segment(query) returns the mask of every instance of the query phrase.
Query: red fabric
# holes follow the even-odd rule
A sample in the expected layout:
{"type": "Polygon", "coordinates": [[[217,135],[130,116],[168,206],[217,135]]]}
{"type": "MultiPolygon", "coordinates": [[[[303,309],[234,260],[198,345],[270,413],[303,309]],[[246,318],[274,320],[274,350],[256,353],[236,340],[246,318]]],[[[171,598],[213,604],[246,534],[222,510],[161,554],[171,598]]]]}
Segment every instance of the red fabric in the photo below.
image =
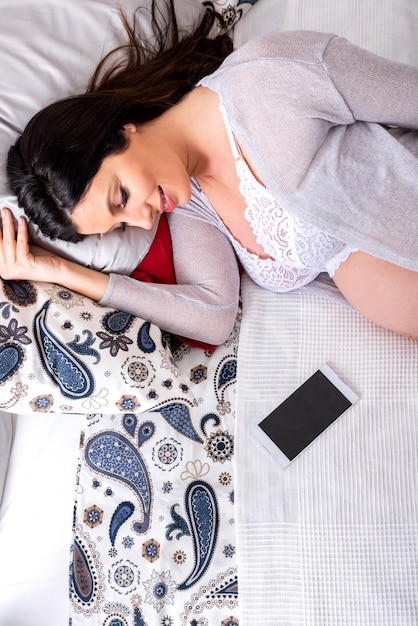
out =
{"type": "MultiPolygon", "coordinates": [[[[145,282],[152,282],[164,284],[176,284],[172,250],[171,238],[166,217],[163,213],[160,218],[155,237],[148,252],[135,270],[130,274],[134,279],[145,282]]],[[[201,348],[205,350],[211,350],[215,348],[214,346],[190,339],[177,336],[180,340],[192,346],[201,348]]]]}
{"type": "Polygon", "coordinates": [[[171,239],[166,217],[163,213],[160,218],[155,237],[147,253],[136,269],[132,272],[131,277],[141,281],[168,284],[175,284],[176,280],[173,261],[171,239]]]}

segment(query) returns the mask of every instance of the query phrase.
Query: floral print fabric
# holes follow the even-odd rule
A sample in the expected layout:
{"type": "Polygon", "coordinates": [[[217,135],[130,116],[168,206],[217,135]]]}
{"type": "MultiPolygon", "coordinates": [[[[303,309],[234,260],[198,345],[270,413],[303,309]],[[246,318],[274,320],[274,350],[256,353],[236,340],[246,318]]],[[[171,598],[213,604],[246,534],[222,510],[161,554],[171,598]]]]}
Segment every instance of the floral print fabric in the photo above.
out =
{"type": "Polygon", "coordinates": [[[57,285],[42,283],[4,281],[0,280],[0,409],[9,412],[27,414],[43,412],[88,414],[94,412],[112,413],[119,412],[142,412],[171,401],[173,394],[189,406],[194,403],[189,386],[174,363],[171,351],[160,329],[127,313],[100,306],[87,298],[57,285]]]}
{"type": "Polygon", "coordinates": [[[181,626],[232,626],[238,624],[238,585],[236,563],[233,466],[234,456],[234,404],[238,323],[231,339],[212,353],[180,345],[173,355],[173,363],[192,392],[194,400],[189,404],[174,390],[171,402],[141,414],[130,412],[110,415],[96,414],[87,415],[81,442],[70,578],[71,625],[76,626],[181,626]]]}

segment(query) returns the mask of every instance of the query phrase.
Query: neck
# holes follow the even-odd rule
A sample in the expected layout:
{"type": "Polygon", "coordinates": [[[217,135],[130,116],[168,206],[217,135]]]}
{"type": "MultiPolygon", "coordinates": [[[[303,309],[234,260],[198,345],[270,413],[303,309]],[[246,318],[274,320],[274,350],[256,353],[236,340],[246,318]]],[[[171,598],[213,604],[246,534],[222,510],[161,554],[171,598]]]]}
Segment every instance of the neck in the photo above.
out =
{"type": "Polygon", "coordinates": [[[174,139],[182,152],[182,157],[189,175],[201,179],[214,178],[219,176],[223,169],[226,158],[230,156],[230,150],[225,150],[225,138],[229,146],[219,106],[219,98],[216,93],[205,87],[197,87],[184,98],[181,102],[166,113],[169,127],[174,139]]]}

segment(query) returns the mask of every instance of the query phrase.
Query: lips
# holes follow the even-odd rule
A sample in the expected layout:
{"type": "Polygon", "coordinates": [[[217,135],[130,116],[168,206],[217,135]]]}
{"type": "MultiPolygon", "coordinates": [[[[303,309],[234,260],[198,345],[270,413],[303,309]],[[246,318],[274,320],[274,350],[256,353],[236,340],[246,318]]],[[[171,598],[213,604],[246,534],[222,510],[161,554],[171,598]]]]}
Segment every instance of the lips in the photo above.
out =
{"type": "Polygon", "coordinates": [[[176,204],[174,200],[166,190],[164,190],[160,185],[159,188],[161,199],[161,212],[171,212],[175,209],[176,205],[176,204]]]}

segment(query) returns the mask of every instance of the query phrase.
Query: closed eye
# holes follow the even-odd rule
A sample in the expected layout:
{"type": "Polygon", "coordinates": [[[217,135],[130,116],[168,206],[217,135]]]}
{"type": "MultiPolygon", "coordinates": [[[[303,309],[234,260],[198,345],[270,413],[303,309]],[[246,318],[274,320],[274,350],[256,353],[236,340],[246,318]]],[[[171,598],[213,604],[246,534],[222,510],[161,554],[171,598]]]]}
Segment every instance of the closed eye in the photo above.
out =
{"type": "Polygon", "coordinates": [[[122,208],[125,208],[127,204],[129,196],[125,188],[121,186],[120,187],[120,191],[122,200],[121,203],[122,208]]]}

